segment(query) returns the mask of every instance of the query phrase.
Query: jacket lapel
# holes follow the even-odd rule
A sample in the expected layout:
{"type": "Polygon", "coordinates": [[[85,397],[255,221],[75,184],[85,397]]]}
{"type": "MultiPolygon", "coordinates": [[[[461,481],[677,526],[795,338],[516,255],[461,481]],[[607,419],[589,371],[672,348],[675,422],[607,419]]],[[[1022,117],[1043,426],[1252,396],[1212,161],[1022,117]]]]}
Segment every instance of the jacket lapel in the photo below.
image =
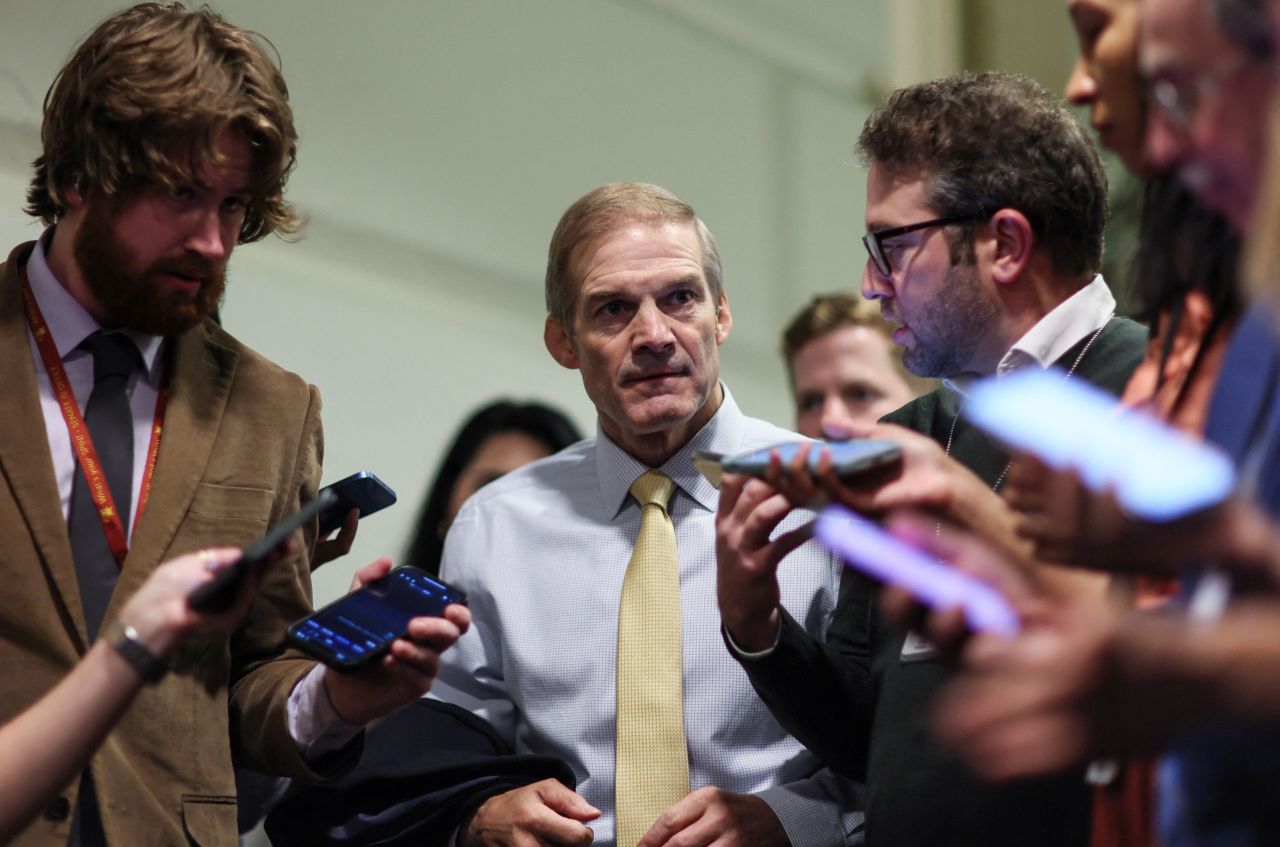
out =
{"type": "Polygon", "coordinates": [[[33,242],[19,246],[11,253],[0,274],[0,364],[4,377],[4,402],[0,404],[0,466],[38,551],[62,619],[78,639],[81,652],[87,648],[87,638],[66,522],[64,518],[43,416],[19,285],[19,267],[25,264],[33,246],[33,242]]]}
{"type": "Polygon", "coordinates": [[[169,547],[188,511],[208,463],[227,403],[238,357],[236,352],[214,341],[212,323],[206,322],[174,340],[168,385],[168,400],[151,491],[142,515],[134,531],[130,548],[112,606],[131,595],[169,551],[169,547]]]}

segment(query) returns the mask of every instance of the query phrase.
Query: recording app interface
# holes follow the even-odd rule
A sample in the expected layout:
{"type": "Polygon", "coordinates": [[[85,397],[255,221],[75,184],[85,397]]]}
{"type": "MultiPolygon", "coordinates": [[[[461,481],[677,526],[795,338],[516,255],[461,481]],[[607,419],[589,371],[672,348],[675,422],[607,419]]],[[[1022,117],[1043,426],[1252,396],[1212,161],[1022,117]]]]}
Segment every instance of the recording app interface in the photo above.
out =
{"type": "Polygon", "coordinates": [[[434,616],[442,614],[446,605],[453,600],[446,588],[425,574],[397,569],[384,580],[352,593],[298,624],[294,633],[295,638],[316,645],[342,663],[354,663],[381,651],[393,640],[406,632],[409,619],[418,616],[434,616]]]}

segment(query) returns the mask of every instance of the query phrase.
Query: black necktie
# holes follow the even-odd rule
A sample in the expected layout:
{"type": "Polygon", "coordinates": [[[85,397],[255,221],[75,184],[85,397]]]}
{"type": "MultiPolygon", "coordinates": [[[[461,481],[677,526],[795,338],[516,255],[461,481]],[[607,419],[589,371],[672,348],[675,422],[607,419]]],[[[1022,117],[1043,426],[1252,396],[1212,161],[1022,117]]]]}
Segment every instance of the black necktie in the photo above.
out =
{"type": "MultiPolygon", "coordinates": [[[[94,358],[94,385],[85,409],[84,419],[123,526],[129,526],[133,472],[133,421],[126,388],[128,377],[141,362],[140,352],[132,340],[119,332],[100,332],[92,335],[81,344],[94,358]]],[[[89,639],[95,639],[118,577],[118,567],[108,544],[98,509],[90,495],[83,472],[77,463],[74,474],[68,524],[71,544],[89,639]]]]}

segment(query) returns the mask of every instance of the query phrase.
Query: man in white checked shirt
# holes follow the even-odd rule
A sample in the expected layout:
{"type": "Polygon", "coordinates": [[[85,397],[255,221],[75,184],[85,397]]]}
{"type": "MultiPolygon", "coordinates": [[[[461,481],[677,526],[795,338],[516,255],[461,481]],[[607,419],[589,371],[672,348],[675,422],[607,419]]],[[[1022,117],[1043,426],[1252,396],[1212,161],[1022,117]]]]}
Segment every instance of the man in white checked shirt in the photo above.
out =
{"type": "MultiPolygon", "coordinates": [[[[657,186],[618,182],[594,190],[569,207],[553,236],[548,263],[545,344],[557,363],[578,370],[599,417],[598,435],[486,486],[465,504],[446,539],[442,576],[469,594],[473,630],[445,657],[435,693],[486,716],[521,751],[562,757],[575,770],[579,794],[556,782],[542,782],[492,797],[478,807],[457,834],[459,845],[578,844],[660,847],[674,838],[684,845],[845,845],[860,837],[860,786],[833,775],[775,722],[723,645],[715,597],[714,522],[719,493],[691,464],[694,449],[733,453],[796,437],[792,433],[744,416],[719,378],[718,350],[733,324],[713,238],[689,206],[657,186]]],[[[836,564],[812,545],[803,545],[782,565],[781,602],[818,637],[827,629],[840,581],[836,564]]]]}

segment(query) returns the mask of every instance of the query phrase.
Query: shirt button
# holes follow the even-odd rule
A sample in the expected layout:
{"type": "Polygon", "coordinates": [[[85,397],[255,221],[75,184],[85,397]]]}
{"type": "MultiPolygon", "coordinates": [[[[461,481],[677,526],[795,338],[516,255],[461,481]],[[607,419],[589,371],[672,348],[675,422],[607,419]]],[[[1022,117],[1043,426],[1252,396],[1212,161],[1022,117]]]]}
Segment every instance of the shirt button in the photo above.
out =
{"type": "Polygon", "coordinates": [[[56,821],[62,821],[68,818],[70,811],[70,801],[64,796],[59,796],[49,802],[45,810],[45,815],[49,820],[56,821]]]}

